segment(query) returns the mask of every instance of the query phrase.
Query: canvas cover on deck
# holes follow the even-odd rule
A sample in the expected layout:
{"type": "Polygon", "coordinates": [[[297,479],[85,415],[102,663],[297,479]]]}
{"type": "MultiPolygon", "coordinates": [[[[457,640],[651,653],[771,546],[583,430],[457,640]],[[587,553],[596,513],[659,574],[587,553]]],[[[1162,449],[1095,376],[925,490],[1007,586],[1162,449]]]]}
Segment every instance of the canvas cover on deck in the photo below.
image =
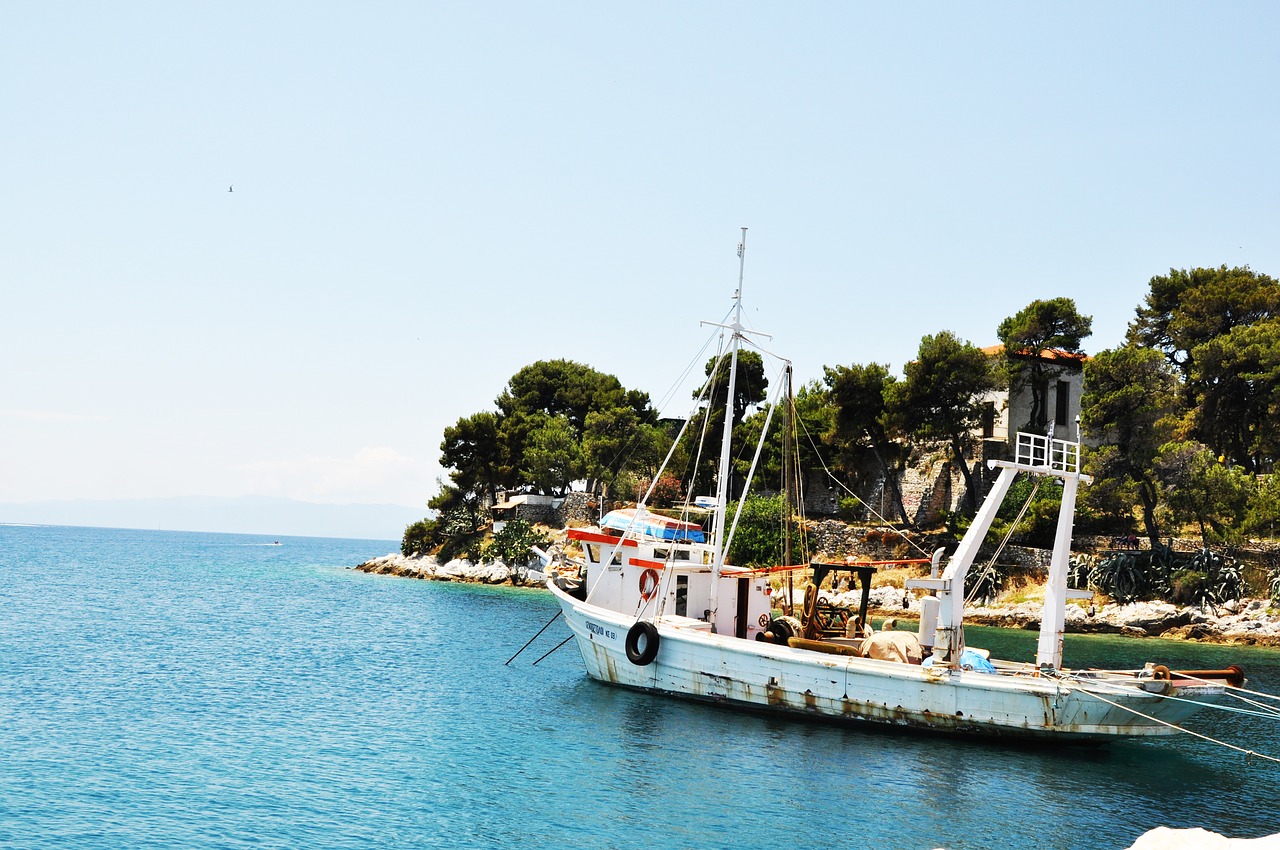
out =
{"type": "Polygon", "coordinates": [[[706,541],[702,528],[697,524],[684,522],[641,510],[639,517],[636,517],[636,509],[622,509],[608,512],[599,523],[601,528],[624,532],[629,528],[633,534],[649,536],[657,539],[686,541],[702,543],[706,541]]]}

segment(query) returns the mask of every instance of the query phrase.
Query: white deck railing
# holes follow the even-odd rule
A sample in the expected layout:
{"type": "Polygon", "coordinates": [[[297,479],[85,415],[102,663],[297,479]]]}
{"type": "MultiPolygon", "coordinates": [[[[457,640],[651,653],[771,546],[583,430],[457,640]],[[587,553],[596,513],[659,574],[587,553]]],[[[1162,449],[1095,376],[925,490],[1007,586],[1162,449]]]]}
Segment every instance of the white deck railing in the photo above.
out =
{"type": "Polygon", "coordinates": [[[1080,470],[1080,444],[1029,433],[1018,432],[1015,449],[1015,464],[1065,473],[1078,474],[1080,470]]]}

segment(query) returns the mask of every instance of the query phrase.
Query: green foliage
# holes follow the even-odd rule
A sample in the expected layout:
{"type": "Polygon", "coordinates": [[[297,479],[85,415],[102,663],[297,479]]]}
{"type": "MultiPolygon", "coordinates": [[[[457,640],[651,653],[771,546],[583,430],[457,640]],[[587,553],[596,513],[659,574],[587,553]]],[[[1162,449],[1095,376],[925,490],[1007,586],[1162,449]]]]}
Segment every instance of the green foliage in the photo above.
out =
{"type": "Polygon", "coordinates": [[[502,528],[485,544],[480,558],[485,562],[500,561],[509,566],[523,566],[532,562],[536,556],[531,550],[532,546],[545,547],[549,542],[548,536],[523,519],[518,518],[507,521],[502,528]]]}
{"type": "Polygon", "coordinates": [[[473,528],[482,524],[485,519],[485,513],[477,493],[438,481],[438,491],[428,502],[428,507],[436,511],[439,517],[440,529],[437,533],[441,537],[448,533],[444,527],[456,528],[460,522],[473,528]]]}
{"type": "Polygon", "coordinates": [[[1272,277],[1254,272],[1247,267],[1228,268],[1223,265],[1215,269],[1170,270],[1169,275],[1152,277],[1149,283],[1150,289],[1128,330],[1128,338],[1131,343],[1158,350],[1190,380],[1194,361],[1194,350],[1200,345],[1230,332],[1233,328],[1271,319],[1280,313],[1280,286],[1272,277]]]}
{"type": "Polygon", "coordinates": [[[1095,555],[1083,554],[1072,554],[1069,560],[1068,587],[1075,589],[1086,589],[1091,586],[1094,572],[1098,560],[1095,555]]]}
{"type": "Polygon", "coordinates": [[[550,417],[565,416],[575,431],[580,433],[585,429],[587,416],[594,410],[607,410],[619,407],[631,408],[644,422],[656,421],[646,393],[624,389],[617,378],[573,361],[560,359],[537,362],[523,368],[512,377],[496,402],[502,415],[542,413],[550,417]]]}
{"type": "Polygon", "coordinates": [[[1240,564],[1235,558],[1204,548],[1193,556],[1188,563],[1189,570],[1205,573],[1206,578],[1206,587],[1201,593],[1201,604],[1219,605],[1228,601],[1241,598],[1245,595],[1244,580],[1240,564]]]}
{"type": "Polygon", "coordinates": [[[499,438],[499,419],[493,412],[483,412],[460,418],[454,425],[445,428],[440,446],[440,463],[442,467],[454,470],[451,476],[454,485],[475,502],[486,496],[492,501],[499,486],[508,486],[511,481],[509,462],[499,438]]]}
{"type": "Polygon", "coordinates": [[[1247,505],[1243,526],[1243,532],[1256,536],[1274,537],[1276,525],[1280,520],[1280,477],[1273,473],[1260,476],[1247,505]]]}
{"type": "Polygon", "coordinates": [[[524,479],[543,493],[549,495],[563,495],[568,489],[571,482],[582,474],[582,451],[573,425],[567,415],[545,416],[539,415],[540,422],[528,434],[520,466],[520,471],[524,479]]]}
{"type": "Polygon", "coordinates": [[[622,472],[630,470],[651,476],[656,473],[671,443],[671,438],[661,426],[647,423],[634,409],[627,407],[616,407],[611,409],[594,410],[587,414],[582,439],[582,458],[585,476],[614,485],[622,472]]]}
{"type": "Polygon", "coordinates": [[[862,500],[851,496],[840,498],[838,502],[838,517],[842,520],[848,522],[852,522],[860,520],[864,518],[866,510],[862,500]]]}
{"type": "Polygon", "coordinates": [[[904,367],[905,380],[886,386],[886,400],[891,419],[899,432],[929,439],[947,440],[952,449],[954,460],[965,476],[970,510],[976,510],[977,486],[963,454],[971,442],[971,434],[980,424],[986,395],[997,388],[1000,382],[989,358],[978,348],[947,331],[922,338],[916,359],[904,367]]]}
{"type": "Polygon", "coordinates": [[[1036,480],[1029,476],[1021,476],[1014,482],[997,512],[991,528],[992,534],[1001,538],[1009,532],[1009,526],[1015,521],[1025,505],[1030,501],[1022,519],[1013,530],[1013,540],[1022,545],[1051,548],[1056,531],[1058,516],[1061,504],[1061,489],[1048,480],[1040,480],[1038,488],[1036,480]]]}
{"type": "Polygon", "coordinates": [[[868,492],[880,479],[888,483],[900,519],[907,523],[909,519],[896,485],[897,467],[907,454],[907,445],[890,440],[891,414],[889,407],[897,381],[885,365],[873,363],[865,365],[826,367],[824,376],[831,412],[828,428],[818,432],[829,451],[831,467],[856,489],[868,492]]]}
{"type": "Polygon", "coordinates": [[[1120,603],[1124,604],[1150,597],[1152,586],[1150,573],[1151,561],[1150,552],[1119,552],[1103,559],[1093,568],[1091,579],[1093,587],[1120,603]]]}
{"type": "Polygon", "coordinates": [[[670,444],[645,393],[626,390],[616,378],[567,359],[535,362],[514,374],[497,400],[498,412],[481,412],[462,418],[444,430],[439,463],[451,472],[441,511],[466,503],[478,521],[484,505],[492,502],[500,488],[534,489],[549,495],[562,495],[573,481],[588,476],[588,490],[595,491],[600,480],[612,481],[632,462],[646,469],[655,466],[670,444]]]}
{"type": "MultiPolygon", "coordinates": [[[[689,459],[690,466],[685,477],[694,493],[713,493],[718,466],[720,438],[724,427],[725,404],[728,390],[729,358],[710,358],[705,367],[710,387],[709,399],[694,416],[682,440],[681,454],[689,459]]],[[[748,431],[758,437],[763,426],[763,419],[754,421],[750,429],[742,428],[747,409],[766,400],[768,381],[764,374],[763,359],[759,353],[742,349],[738,355],[734,393],[734,433],[731,451],[734,458],[745,459],[745,465],[735,464],[727,490],[730,496],[737,495],[755,447],[745,448],[748,431]]],[[[703,395],[704,386],[693,393],[695,399],[703,395]]]]}
{"type": "Polygon", "coordinates": [[[1191,569],[1181,569],[1173,573],[1171,579],[1171,598],[1174,603],[1180,605],[1205,605],[1209,584],[1209,578],[1207,574],[1191,569]]]}
{"type": "Polygon", "coordinates": [[[438,521],[438,535],[441,545],[435,556],[440,563],[446,563],[456,558],[463,558],[475,562],[480,561],[484,539],[484,533],[475,516],[466,508],[454,508],[443,514],[438,521]]]}
{"type": "Polygon", "coordinates": [[[1197,523],[1204,543],[1239,543],[1242,538],[1240,526],[1257,485],[1254,478],[1238,468],[1225,465],[1204,445],[1191,441],[1184,441],[1163,445],[1155,461],[1155,471],[1163,487],[1162,500],[1176,523],[1197,523]]]}
{"type": "Polygon", "coordinates": [[[1274,408],[1280,394],[1280,282],[1244,267],[1228,268],[1224,265],[1214,269],[1170,270],[1169,275],[1151,278],[1150,291],[1129,328],[1130,343],[1160,351],[1181,374],[1182,402],[1195,438],[1234,465],[1256,473],[1275,452],[1274,408]]]}
{"type": "Polygon", "coordinates": [[[1121,604],[1143,599],[1172,598],[1180,604],[1216,605],[1244,596],[1244,582],[1240,564],[1234,559],[1206,548],[1194,554],[1177,553],[1163,546],[1154,550],[1139,552],[1118,552],[1098,562],[1092,573],[1092,585],[1121,604]]]}
{"type": "Polygon", "coordinates": [[[1280,408],[1280,315],[1249,325],[1238,326],[1197,346],[1193,351],[1192,380],[1200,402],[1193,410],[1195,433],[1219,454],[1251,470],[1259,470],[1265,461],[1275,456],[1280,440],[1274,426],[1276,413],[1280,408]]]}
{"type": "Polygon", "coordinates": [[[1161,447],[1171,439],[1176,421],[1177,405],[1176,378],[1158,352],[1130,346],[1101,352],[1085,364],[1085,388],[1082,404],[1082,432],[1097,443],[1097,448],[1086,457],[1087,469],[1102,486],[1096,497],[1086,491],[1086,499],[1095,509],[1112,514],[1119,527],[1127,527],[1134,499],[1140,504],[1148,538],[1154,542],[1160,538],[1156,512],[1161,493],[1154,466],[1161,447]]]}
{"type": "MultiPolygon", "coordinates": [[[[734,392],[733,419],[735,426],[742,421],[748,408],[766,400],[769,382],[765,375],[762,355],[746,348],[738,351],[734,392]]],[[[709,406],[712,410],[721,411],[725,408],[729,381],[730,357],[712,358],[705,364],[705,374],[712,383],[709,406]]],[[[694,398],[700,393],[695,390],[694,398]]]]}
{"type": "Polygon", "coordinates": [[[407,526],[402,537],[401,552],[406,557],[428,554],[438,541],[438,534],[439,522],[434,519],[425,518],[407,526]]]}
{"type": "Polygon", "coordinates": [[[824,377],[834,414],[830,429],[823,435],[833,450],[833,463],[847,474],[855,472],[863,455],[872,448],[886,446],[889,442],[887,434],[889,417],[888,400],[896,380],[885,364],[872,364],[830,367],[824,368],[824,377]]]}
{"type": "MultiPolygon", "coordinates": [[[[728,554],[732,563],[747,566],[771,566],[781,563],[783,552],[783,529],[784,507],[783,499],[779,496],[768,497],[751,496],[746,499],[728,554]]],[[[728,506],[729,523],[737,510],[737,502],[728,506]]],[[[807,553],[802,555],[793,552],[793,559],[807,558],[807,553]]]]}
{"type": "Polygon", "coordinates": [[[449,537],[445,537],[442,541],[435,557],[442,564],[457,559],[462,559],[475,563],[482,559],[484,550],[484,534],[477,532],[449,537]]]}

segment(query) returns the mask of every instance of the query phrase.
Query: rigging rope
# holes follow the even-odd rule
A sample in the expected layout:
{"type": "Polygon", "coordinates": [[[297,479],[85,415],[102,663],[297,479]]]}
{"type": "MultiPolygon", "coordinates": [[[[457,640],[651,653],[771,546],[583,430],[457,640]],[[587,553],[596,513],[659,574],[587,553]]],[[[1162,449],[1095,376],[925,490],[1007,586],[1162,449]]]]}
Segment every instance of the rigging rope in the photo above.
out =
{"type": "Polygon", "coordinates": [[[1280,763],[1280,758],[1264,754],[1228,743],[1147,714],[1107,699],[1089,689],[1079,688],[1080,692],[1113,706],[1167,727],[1245,754],[1249,758],[1257,757],[1271,762],[1280,763]]]}
{"type": "MultiPolygon", "coordinates": [[[[1030,495],[1014,521],[1007,530],[1003,538],[989,560],[975,577],[979,579],[993,570],[995,562],[1011,540],[1017,526],[1021,522],[1035,497],[1043,480],[1038,476],[1030,495]]],[[[982,582],[975,579],[972,588],[964,600],[965,604],[969,604],[975,599],[982,582]]]]}
{"type": "MultiPolygon", "coordinates": [[[[892,523],[886,519],[877,511],[835,476],[828,467],[812,436],[803,421],[799,419],[801,427],[823,470],[829,479],[859,502],[883,524],[892,527],[892,523]]],[[[926,557],[932,557],[930,553],[909,537],[902,535],[905,541],[926,557]]]]}

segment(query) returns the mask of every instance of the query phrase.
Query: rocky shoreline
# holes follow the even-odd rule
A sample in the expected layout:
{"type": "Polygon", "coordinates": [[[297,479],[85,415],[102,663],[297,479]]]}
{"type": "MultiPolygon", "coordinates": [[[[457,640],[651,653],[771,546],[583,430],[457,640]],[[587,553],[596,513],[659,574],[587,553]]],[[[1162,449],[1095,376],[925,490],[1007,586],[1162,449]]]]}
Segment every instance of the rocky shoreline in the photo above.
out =
{"type": "MultiPolygon", "coordinates": [[[[1098,606],[1067,605],[1065,626],[1068,633],[1103,633],[1139,637],[1152,637],[1217,644],[1280,647],[1280,610],[1265,598],[1231,601],[1215,610],[1152,601],[1098,606]]],[[[500,562],[478,564],[458,559],[440,565],[433,557],[390,554],[364,562],[353,569],[361,572],[418,579],[532,587],[541,587],[541,573],[524,566],[510,567],[500,562]]],[[[965,622],[1006,628],[1039,629],[1041,604],[1035,601],[1008,605],[966,607],[965,622]]],[[[871,589],[871,612],[880,617],[919,617],[919,600],[899,588],[888,585],[871,589]]],[[[826,595],[833,604],[858,605],[860,590],[826,595]]]]}
{"type": "Polygon", "coordinates": [[[353,570],[367,573],[428,580],[465,582],[492,585],[506,585],[540,587],[544,581],[537,570],[522,566],[510,567],[499,561],[483,564],[475,564],[466,560],[456,559],[440,565],[433,556],[406,556],[398,554],[390,554],[358,564],[353,570]]]}

